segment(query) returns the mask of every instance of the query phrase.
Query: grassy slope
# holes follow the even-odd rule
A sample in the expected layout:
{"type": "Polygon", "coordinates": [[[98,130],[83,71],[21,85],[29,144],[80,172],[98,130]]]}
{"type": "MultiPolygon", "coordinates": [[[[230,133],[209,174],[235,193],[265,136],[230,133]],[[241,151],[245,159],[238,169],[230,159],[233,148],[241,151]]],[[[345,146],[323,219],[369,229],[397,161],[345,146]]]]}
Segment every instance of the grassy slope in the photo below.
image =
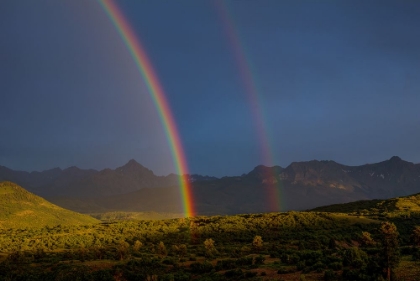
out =
{"type": "Polygon", "coordinates": [[[324,212],[358,213],[378,213],[391,212],[396,214],[400,213],[413,212],[420,212],[420,193],[416,194],[404,197],[400,197],[384,200],[367,200],[359,201],[343,204],[338,204],[320,207],[314,209],[311,211],[324,212]]]}
{"type": "Polygon", "coordinates": [[[76,213],[59,207],[27,191],[21,187],[11,182],[0,182],[0,228],[17,228],[36,227],[56,225],[60,224],[64,225],[77,224],[89,224],[98,222],[97,220],[89,216],[76,213]]]}

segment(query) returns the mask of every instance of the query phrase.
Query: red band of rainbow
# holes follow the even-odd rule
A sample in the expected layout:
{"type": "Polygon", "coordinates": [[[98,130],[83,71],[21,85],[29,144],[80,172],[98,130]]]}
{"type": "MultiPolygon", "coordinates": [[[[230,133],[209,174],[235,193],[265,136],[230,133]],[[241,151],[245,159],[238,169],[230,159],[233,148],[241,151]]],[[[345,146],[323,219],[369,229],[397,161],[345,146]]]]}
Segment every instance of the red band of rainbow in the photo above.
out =
{"type": "Polygon", "coordinates": [[[187,178],[188,170],[186,159],[179,135],[178,130],[164,92],[162,87],[147,55],[139,40],[120,10],[113,0],[98,0],[117,30],[132,56],[138,69],[145,81],[147,87],[155,105],[164,129],[170,148],[175,167],[179,176],[179,183],[181,192],[184,215],[188,217],[195,215],[192,192],[190,184],[187,178]]]}

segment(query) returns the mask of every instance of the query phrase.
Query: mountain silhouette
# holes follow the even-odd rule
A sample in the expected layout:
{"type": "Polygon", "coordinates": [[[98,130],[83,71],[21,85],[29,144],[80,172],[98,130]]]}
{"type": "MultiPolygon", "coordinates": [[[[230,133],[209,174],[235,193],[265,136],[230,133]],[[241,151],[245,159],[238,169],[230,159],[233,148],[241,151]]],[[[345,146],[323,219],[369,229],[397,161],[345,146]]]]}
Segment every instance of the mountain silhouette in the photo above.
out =
{"type": "MultiPolygon", "coordinates": [[[[186,176],[192,188],[194,204],[199,214],[225,214],[274,211],[301,210],[332,204],[352,202],[357,200],[382,199],[408,195],[420,192],[420,165],[405,161],[395,156],[387,160],[378,163],[355,166],[348,166],[332,161],[320,161],[316,160],[292,163],[285,168],[278,166],[270,167],[259,165],[248,173],[238,176],[217,178],[208,176],[194,175],[186,176]],[[268,203],[273,195],[277,196],[278,206],[270,206],[268,203]]],[[[182,211],[178,176],[173,174],[166,176],[158,176],[134,160],[130,160],[127,164],[115,169],[93,170],[85,170],[73,167],[62,170],[57,168],[41,172],[29,172],[16,171],[0,166],[0,180],[8,180],[16,182],[31,191],[46,198],[63,207],[83,212],[124,211],[149,211],[178,212],[182,211]]]]}

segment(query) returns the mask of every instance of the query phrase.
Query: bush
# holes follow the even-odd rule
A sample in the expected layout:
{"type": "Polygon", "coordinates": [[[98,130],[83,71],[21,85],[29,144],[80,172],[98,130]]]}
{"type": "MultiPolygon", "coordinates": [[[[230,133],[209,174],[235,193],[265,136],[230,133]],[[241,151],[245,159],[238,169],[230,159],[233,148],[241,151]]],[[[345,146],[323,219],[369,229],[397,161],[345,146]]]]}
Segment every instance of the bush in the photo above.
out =
{"type": "Polygon", "coordinates": [[[334,271],[332,270],[326,270],[324,274],[324,280],[327,281],[336,280],[336,275],[334,271]]]}
{"type": "Polygon", "coordinates": [[[316,262],[312,267],[312,270],[316,270],[317,272],[321,272],[325,269],[325,265],[320,261],[316,262]]]}
{"type": "Polygon", "coordinates": [[[334,263],[330,263],[328,266],[328,268],[332,269],[333,270],[341,270],[343,266],[341,262],[332,262],[334,263]]]}
{"type": "Polygon", "coordinates": [[[265,260],[265,257],[261,256],[263,255],[258,255],[260,256],[255,257],[255,264],[258,265],[263,264],[265,260]]]}
{"type": "Polygon", "coordinates": [[[236,268],[236,261],[233,259],[227,259],[225,260],[218,260],[215,269],[217,270],[215,271],[226,270],[236,268]]]}
{"type": "Polygon", "coordinates": [[[368,258],[368,257],[366,253],[362,250],[358,248],[354,247],[353,248],[347,249],[343,252],[343,264],[347,266],[348,265],[356,267],[360,267],[367,264],[368,258]]]}
{"type": "Polygon", "coordinates": [[[306,265],[305,261],[299,261],[297,264],[297,269],[299,270],[303,270],[306,266],[306,265]]]}
{"type": "Polygon", "coordinates": [[[251,257],[242,257],[236,260],[236,265],[239,266],[243,266],[252,265],[253,263],[253,258],[251,257]]]}
{"type": "Polygon", "coordinates": [[[162,263],[168,265],[173,265],[177,264],[176,260],[175,260],[172,258],[166,258],[164,259],[163,259],[162,263]]]}
{"type": "Polygon", "coordinates": [[[183,272],[181,272],[174,275],[174,280],[177,281],[187,281],[191,280],[191,275],[187,273],[183,272]]]}
{"type": "Polygon", "coordinates": [[[208,262],[201,263],[197,262],[198,263],[192,263],[190,266],[191,271],[194,273],[198,273],[198,274],[211,272],[213,269],[213,265],[208,262]]]}
{"type": "Polygon", "coordinates": [[[237,278],[237,279],[245,277],[244,276],[243,271],[240,269],[234,269],[232,270],[226,271],[225,273],[225,277],[230,278],[237,278]]]}
{"type": "Polygon", "coordinates": [[[245,274],[245,278],[252,278],[256,276],[257,274],[257,272],[246,271],[245,274]]]}
{"type": "Polygon", "coordinates": [[[277,272],[279,274],[284,274],[296,272],[295,268],[293,267],[288,267],[282,266],[282,268],[281,266],[277,272]]]}

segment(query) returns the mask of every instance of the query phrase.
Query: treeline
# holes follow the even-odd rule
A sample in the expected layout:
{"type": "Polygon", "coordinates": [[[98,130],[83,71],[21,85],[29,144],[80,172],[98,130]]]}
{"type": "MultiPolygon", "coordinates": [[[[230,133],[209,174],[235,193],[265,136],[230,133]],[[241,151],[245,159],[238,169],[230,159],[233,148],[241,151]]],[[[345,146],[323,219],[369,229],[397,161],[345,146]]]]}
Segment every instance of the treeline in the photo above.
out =
{"type": "Polygon", "coordinates": [[[420,229],[415,227],[416,219],[399,218],[391,222],[382,222],[340,214],[301,212],[289,212],[228,216],[201,217],[151,221],[128,221],[80,226],[63,226],[23,229],[6,229],[0,231],[0,251],[3,257],[0,267],[0,280],[208,280],[265,280],[274,273],[278,280],[293,273],[308,274],[317,274],[326,280],[381,280],[377,278],[397,278],[393,271],[398,265],[400,253],[414,259],[419,259],[420,229]]]}
{"type": "Polygon", "coordinates": [[[371,220],[357,219],[349,216],[324,213],[309,213],[289,212],[287,213],[277,213],[225,216],[203,217],[148,221],[130,221],[85,225],[67,226],[59,225],[52,227],[16,229],[8,229],[0,230],[0,252],[7,253],[15,251],[32,251],[40,248],[45,251],[67,250],[92,247],[96,246],[115,247],[123,241],[133,244],[137,239],[146,245],[156,244],[162,241],[169,244],[198,244],[208,238],[213,238],[219,242],[240,243],[251,241],[255,235],[261,235],[265,237],[265,241],[274,241],[278,242],[294,240],[312,241],[316,244],[327,241],[331,238],[350,241],[358,231],[372,229],[371,220]]]}

